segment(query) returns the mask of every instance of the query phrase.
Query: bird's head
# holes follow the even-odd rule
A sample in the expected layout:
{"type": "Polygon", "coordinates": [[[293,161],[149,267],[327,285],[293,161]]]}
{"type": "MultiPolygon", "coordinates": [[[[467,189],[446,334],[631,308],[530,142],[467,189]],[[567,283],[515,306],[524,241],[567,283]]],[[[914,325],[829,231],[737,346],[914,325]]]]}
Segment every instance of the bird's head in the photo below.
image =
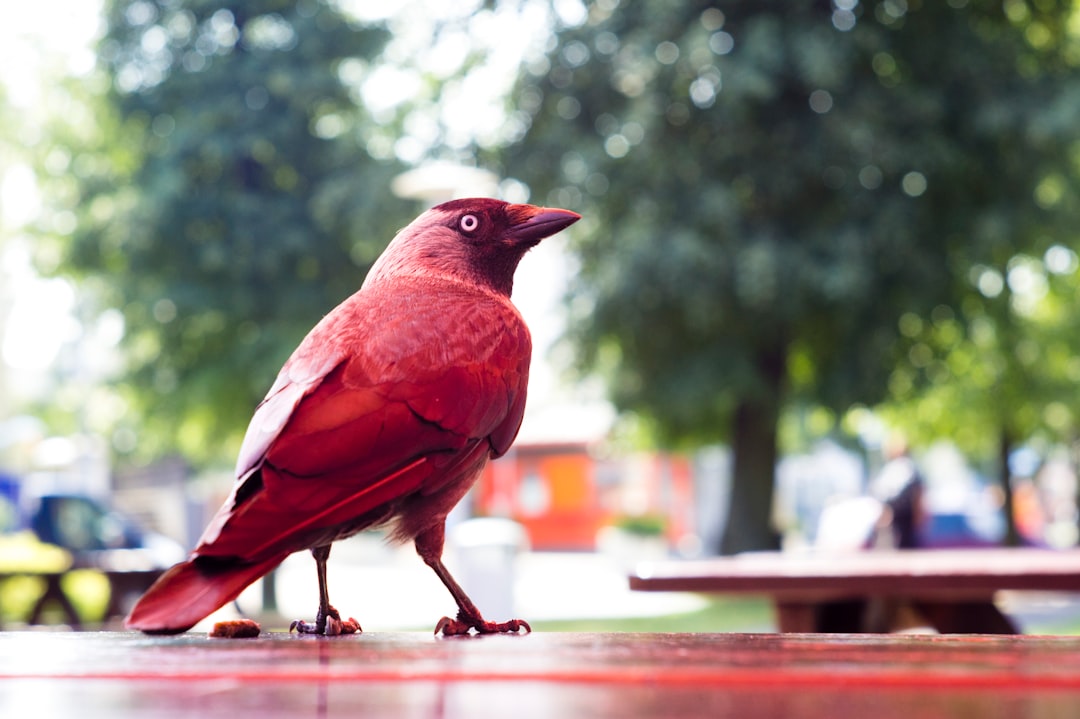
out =
{"type": "Polygon", "coordinates": [[[509,296],[512,288],[514,271],[523,255],[543,239],[556,233],[580,219],[580,215],[567,210],[509,203],[491,198],[469,198],[450,201],[431,208],[399,232],[372,268],[364,286],[384,278],[406,275],[444,276],[476,283],[509,296]]]}

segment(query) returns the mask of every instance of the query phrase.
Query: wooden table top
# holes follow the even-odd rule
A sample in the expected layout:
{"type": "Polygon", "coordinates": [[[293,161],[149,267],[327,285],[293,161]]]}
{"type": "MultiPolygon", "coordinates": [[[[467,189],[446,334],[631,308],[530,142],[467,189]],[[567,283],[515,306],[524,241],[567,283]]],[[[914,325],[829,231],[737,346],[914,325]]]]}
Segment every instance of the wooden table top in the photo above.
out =
{"type": "Polygon", "coordinates": [[[444,639],[425,634],[369,634],[329,638],[270,633],[255,639],[220,640],[194,634],[159,639],[130,633],[32,632],[0,632],[0,716],[77,716],[81,718],[241,717],[516,717],[674,717],[710,716],[807,718],[873,716],[877,719],[907,719],[926,716],[973,716],[1005,719],[1073,716],[1080,703],[1080,638],[887,635],[663,634],[535,634],[444,639]]]}
{"type": "Polygon", "coordinates": [[[643,564],[630,576],[630,587],[637,590],[750,593],[824,598],[843,595],[886,596],[968,596],[987,595],[999,590],[1028,590],[1080,592],[1080,550],[1007,549],[993,549],[873,551],[842,553],[789,553],[771,552],[753,553],[695,561],[671,561],[643,564]]]}

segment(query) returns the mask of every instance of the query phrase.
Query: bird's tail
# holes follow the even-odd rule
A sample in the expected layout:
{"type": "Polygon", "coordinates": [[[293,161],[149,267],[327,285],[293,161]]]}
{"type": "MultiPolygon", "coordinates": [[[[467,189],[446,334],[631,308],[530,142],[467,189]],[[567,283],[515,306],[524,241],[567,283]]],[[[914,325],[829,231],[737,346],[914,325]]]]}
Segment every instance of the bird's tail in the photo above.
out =
{"type": "Polygon", "coordinates": [[[174,566],[158,578],[150,588],[139,599],[125,620],[125,626],[151,634],[177,634],[188,630],[199,621],[234,599],[249,585],[279,564],[286,557],[282,556],[258,563],[243,563],[237,560],[196,556],[174,566]]]}

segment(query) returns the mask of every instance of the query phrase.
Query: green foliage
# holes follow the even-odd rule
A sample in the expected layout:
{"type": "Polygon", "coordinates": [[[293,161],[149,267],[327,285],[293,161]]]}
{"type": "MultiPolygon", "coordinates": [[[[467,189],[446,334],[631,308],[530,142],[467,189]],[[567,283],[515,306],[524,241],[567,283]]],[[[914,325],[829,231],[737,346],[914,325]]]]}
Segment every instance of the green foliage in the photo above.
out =
{"type": "Polygon", "coordinates": [[[1009,262],[1004,276],[982,265],[972,269],[971,283],[975,289],[981,285],[987,294],[975,293],[960,305],[965,321],[959,321],[948,308],[940,307],[926,320],[913,315],[903,315],[898,326],[911,341],[910,351],[893,370],[890,379],[891,401],[885,412],[893,424],[906,428],[917,443],[943,436],[951,438],[968,454],[980,458],[995,457],[1001,436],[1046,445],[1075,438],[1080,401],[1074,389],[1080,378],[1077,341],[1080,331],[1073,309],[1080,279],[1076,252],[1063,245],[1052,245],[1042,258],[1017,253],[1009,262]]]}
{"type": "Polygon", "coordinates": [[[942,3],[914,4],[898,19],[878,4],[867,4],[851,31],[841,32],[821,2],[720,4],[718,9],[687,2],[662,13],[642,2],[605,12],[596,6],[586,26],[561,32],[559,46],[519,90],[520,103],[536,112],[529,134],[507,164],[549,200],[584,207],[591,232],[579,234],[583,273],[574,293],[583,364],[609,369],[613,394],[621,406],[664,416],[671,435],[714,439],[740,395],[760,385],[760,350],[779,344],[798,365],[793,386],[836,408],[882,398],[902,312],[926,314],[937,305],[954,301],[950,279],[957,244],[972,256],[986,256],[1005,240],[1011,248],[1035,211],[1030,194],[1059,146],[1034,148],[1028,137],[1040,99],[1049,98],[1052,86],[1017,69],[1027,51],[996,3],[974,3],[963,11],[942,3]],[[993,234],[978,230],[996,220],[993,234]]]}
{"type": "Polygon", "coordinates": [[[95,282],[103,303],[123,312],[127,436],[136,435],[138,451],[151,456],[178,449],[196,462],[231,457],[252,410],[292,348],[316,320],[358,287],[369,265],[412,211],[389,193],[389,181],[401,168],[382,152],[376,159],[368,150],[368,140],[381,130],[355,101],[355,82],[366,74],[388,38],[385,30],[349,23],[333,5],[319,0],[152,0],[114,0],[107,4],[108,31],[98,50],[108,87],[97,105],[96,132],[69,137],[76,187],[70,200],[79,222],[71,238],[60,245],[60,269],[95,282]]]}
{"type": "MultiPolygon", "coordinates": [[[[978,28],[998,44],[1002,35],[1014,34],[1016,80],[1008,84],[996,76],[982,79],[982,110],[975,118],[985,137],[978,175],[963,179],[972,199],[983,199],[973,206],[957,205],[968,219],[949,240],[951,247],[950,261],[957,297],[951,306],[939,306],[927,315],[904,314],[897,324],[907,344],[890,375],[888,412],[894,424],[905,427],[915,440],[948,437],[977,458],[997,457],[1013,442],[1070,440],[1076,430],[1077,404],[1072,393],[1080,371],[1070,359],[1078,349],[1071,307],[1077,288],[1076,183],[1080,169],[1076,157],[1080,142],[1075,128],[1080,89],[1074,70],[1080,62],[1080,44],[1074,30],[1077,14],[1071,3],[1003,3],[1006,30],[991,36],[985,23],[978,28]]],[[[950,206],[941,213],[955,215],[950,206]]]]}
{"type": "MultiPolygon", "coordinates": [[[[582,366],[603,371],[618,407],[652,417],[668,441],[735,441],[735,492],[748,483],[772,483],[768,426],[791,401],[820,404],[840,413],[855,403],[873,404],[888,398],[892,369],[908,355],[914,339],[900,332],[900,317],[949,312],[962,332],[971,316],[960,309],[973,295],[968,273],[973,266],[1003,267],[1021,250],[1040,254],[1077,224],[1073,170],[1065,161],[1075,150],[1076,51],[1068,31],[1072,3],[982,1],[829,3],[818,0],[710,3],[684,2],[596,3],[583,26],[563,29],[554,48],[520,84],[516,102],[533,117],[523,141],[507,155],[506,170],[528,182],[545,202],[579,208],[586,218],[577,234],[582,273],[572,291],[573,333],[582,366]],[[740,471],[740,456],[750,452],[756,469],[740,471]]],[[[766,523],[770,493],[758,491],[746,511],[766,523]]]]}
{"type": "Polygon", "coordinates": [[[653,536],[657,537],[663,535],[666,525],[666,518],[661,515],[649,514],[622,515],[614,520],[613,526],[632,535],[645,536],[653,536]]]}

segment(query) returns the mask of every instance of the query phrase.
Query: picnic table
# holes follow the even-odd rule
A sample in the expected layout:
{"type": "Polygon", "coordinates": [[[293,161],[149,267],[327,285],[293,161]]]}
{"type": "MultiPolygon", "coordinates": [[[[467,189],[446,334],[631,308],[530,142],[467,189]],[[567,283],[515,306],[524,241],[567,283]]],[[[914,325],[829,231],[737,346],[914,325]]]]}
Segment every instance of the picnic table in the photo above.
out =
{"type": "Polygon", "coordinates": [[[77,716],[81,719],[287,717],[440,717],[446,719],[585,717],[783,717],[787,719],[872,716],[876,719],[952,716],[1041,719],[1073,716],[1080,703],[1080,638],[1011,636],[708,634],[563,634],[438,638],[428,633],[396,634],[375,633],[331,638],[271,633],[252,639],[209,639],[204,633],[154,638],[126,632],[101,633],[28,631],[0,633],[0,716],[77,716]]]}
{"type": "Polygon", "coordinates": [[[940,633],[1020,633],[1015,623],[995,606],[994,595],[1002,590],[1080,592],[1080,551],[1019,548],[870,551],[839,553],[757,552],[697,561],[668,561],[640,565],[630,577],[631,589],[647,591],[678,591],[767,595],[774,603],[780,632],[889,631],[892,627],[886,611],[886,622],[868,622],[866,608],[879,599],[895,607],[898,602],[908,604],[940,633]]]}

